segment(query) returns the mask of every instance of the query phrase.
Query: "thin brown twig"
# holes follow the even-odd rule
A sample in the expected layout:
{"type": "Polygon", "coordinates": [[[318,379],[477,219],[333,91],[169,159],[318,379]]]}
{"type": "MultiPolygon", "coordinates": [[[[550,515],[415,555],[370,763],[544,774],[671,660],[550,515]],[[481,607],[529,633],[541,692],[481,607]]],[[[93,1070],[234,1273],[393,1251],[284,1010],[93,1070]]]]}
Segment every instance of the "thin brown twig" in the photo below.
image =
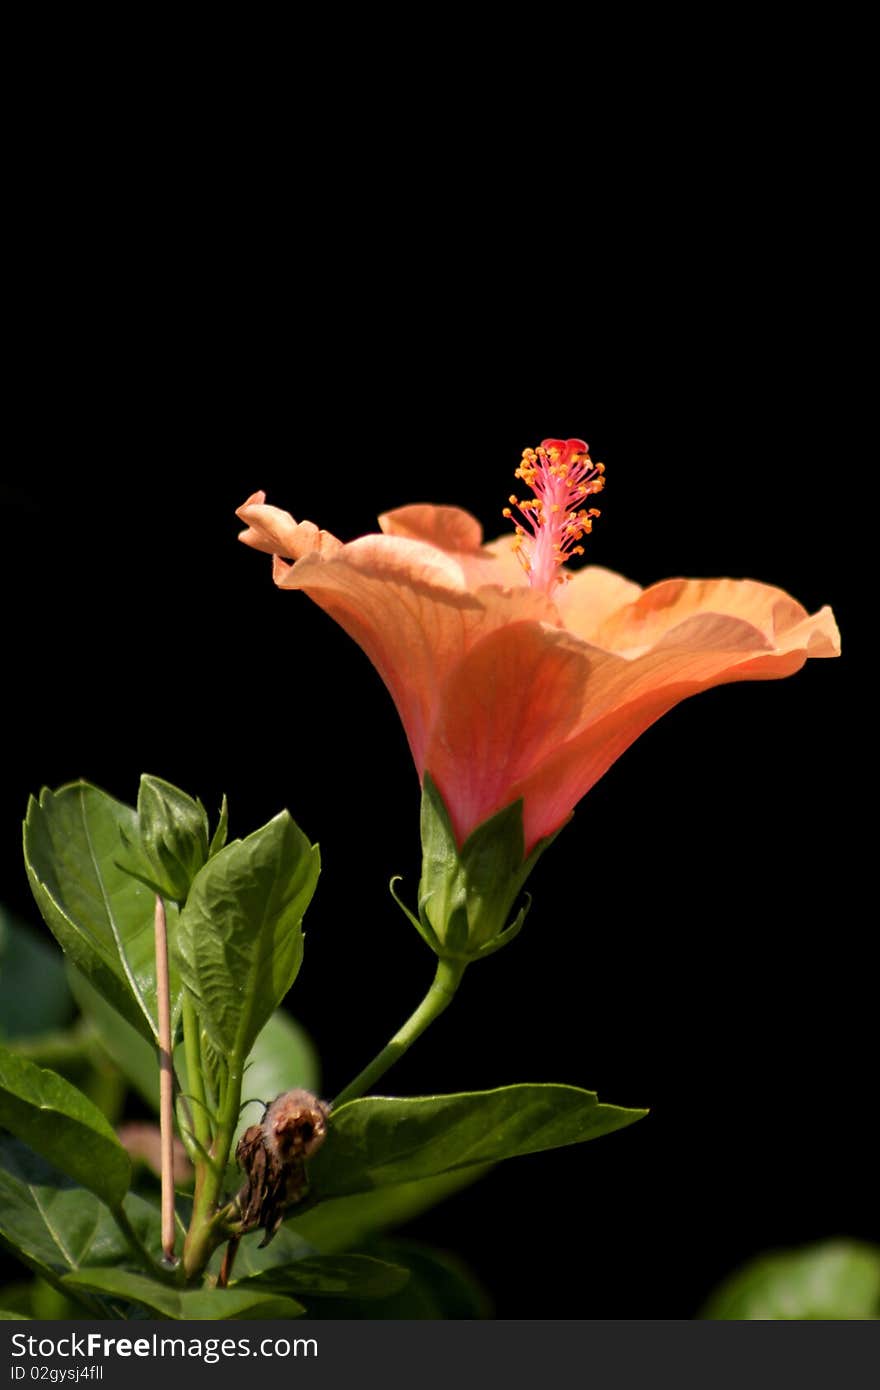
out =
{"type": "Polygon", "coordinates": [[[166,915],[162,898],[157,895],[155,909],[155,943],[159,1044],[160,1086],[161,1186],[161,1237],[163,1256],[169,1263],[175,1260],[175,1201],[173,1167],[173,1099],[174,1081],[170,1005],[170,991],[166,915]]]}
{"type": "Polygon", "coordinates": [[[217,1288],[227,1288],[239,1244],[239,1237],[231,1237],[226,1247],[217,1281],[217,1288]]]}

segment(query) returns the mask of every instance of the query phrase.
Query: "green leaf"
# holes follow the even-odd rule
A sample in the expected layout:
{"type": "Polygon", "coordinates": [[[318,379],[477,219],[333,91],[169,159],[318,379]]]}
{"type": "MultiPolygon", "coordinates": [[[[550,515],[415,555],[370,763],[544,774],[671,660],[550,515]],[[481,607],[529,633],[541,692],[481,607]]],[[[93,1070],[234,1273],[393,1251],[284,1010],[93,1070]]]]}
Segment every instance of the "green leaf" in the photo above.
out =
{"type": "Polygon", "coordinates": [[[0,1123],[75,1180],[93,1192],[112,1207],[118,1206],[129,1187],[131,1172],[130,1160],[101,1112],[76,1088],[57,1074],[0,1048],[0,1123]]]}
{"type": "Polygon", "coordinates": [[[209,848],[209,858],[217,854],[226,844],[228,832],[228,806],[227,799],[224,793],[222,799],[218,823],[213,835],[209,848]]]}
{"type": "Polygon", "coordinates": [[[372,1190],[388,1184],[414,1181],[466,1167],[589,1140],[631,1124],[647,1112],[600,1104],[595,1094],[571,1086],[525,1084],[481,1092],[414,1098],[372,1097],[350,1101],[330,1115],[327,1139],[308,1168],[313,1200],[372,1190]]]}
{"type": "Polygon", "coordinates": [[[0,907],[0,1038],[30,1037],[63,1027],[73,1016],[73,1004],[65,977],[63,957],[54,946],[15,922],[0,907]]]}
{"type": "Polygon", "coordinates": [[[375,1315],[385,1319],[443,1319],[468,1320],[483,1319],[490,1316],[489,1302],[486,1293],[463,1263],[451,1255],[414,1241],[396,1239],[377,1243],[375,1250],[385,1258],[396,1261],[409,1269],[411,1278],[408,1285],[394,1298],[379,1306],[375,1315]]]}
{"type": "Polygon", "coordinates": [[[880,1248],[851,1241],[835,1240],[790,1251],[765,1255],[751,1262],[728,1279],[714,1294],[701,1314],[705,1318],[721,1320],[859,1320],[880,1318],[880,1248]]]}
{"type": "Polygon", "coordinates": [[[395,1240],[375,1242],[371,1249],[377,1255],[409,1270],[410,1279],[401,1290],[375,1304],[368,1304],[350,1297],[327,1298],[309,1306],[309,1316],[313,1318],[391,1320],[481,1319],[489,1316],[488,1301],[484,1292],[464,1265],[453,1257],[416,1242],[395,1240]]]}
{"type": "Polygon", "coordinates": [[[179,1290],[157,1282],[144,1275],[116,1269],[90,1269],[67,1275],[62,1282],[64,1286],[125,1299],[169,1319],[180,1320],[217,1320],[255,1318],[289,1318],[301,1316],[305,1309],[292,1298],[277,1295],[268,1290],[244,1288],[179,1290]]]}
{"type": "Polygon", "coordinates": [[[409,1271],[399,1265],[368,1256],[354,1255],[317,1255],[270,1267],[245,1279],[237,1279],[234,1287],[291,1294],[304,1298],[342,1297],[358,1299],[381,1299],[398,1292],[408,1281],[409,1271]]]}
{"type": "MultiPolygon", "coordinates": [[[[315,1254],[314,1249],[293,1230],[290,1225],[282,1225],[268,1246],[262,1248],[257,1237],[259,1233],[254,1233],[243,1239],[237,1253],[234,1267],[236,1279],[241,1280],[279,1265],[285,1265],[315,1254]]],[[[220,1247],[214,1253],[209,1264],[209,1271],[216,1275],[222,1263],[225,1247],[220,1247]]]]}
{"type": "MultiPolygon", "coordinates": [[[[123,1016],[149,1040],[157,1035],[155,975],[154,895],[118,864],[123,851],[122,834],[133,844],[138,839],[136,812],[86,782],[79,782],[52,792],[44,788],[38,802],[31,797],[24,829],[25,860],[32,890],[47,924],[73,963],[123,1016]]],[[[171,996],[173,1025],[179,1016],[181,989],[172,960],[171,996]]],[[[173,940],[177,914],[172,904],[167,905],[169,937],[173,940]]]]}
{"type": "MultiPolygon", "coordinates": [[[[16,1140],[0,1134],[0,1240],[38,1274],[57,1284],[58,1277],[78,1268],[132,1262],[131,1250],[105,1205],[93,1193],[78,1186],[47,1161],[16,1140]]],[[[144,1244],[155,1254],[160,1254],[160,1215],[158,1209],[131,1192],[124,1198],[124,1209],[144,1244]]]]}
{"type": "Polygon", "coordinates": [[[194,881],[178,929],[181,975],[197,1002],[201,1022],[211,1044],[226,1057],[243,1061],[265,1023],[292,985],[302,960],[302,917],[313,895],[320,867],[319,854],[285,811],[245,840],[232,842],[205,865],[194,881]]]}
{"type": "Polygon", "coordinates": [[[293,1230],[301,1240],[314,1249],[328,1254],[356,1248],[372,1235],[404,1224],[483,1176],[489,1171],[490,1165],[474,1166],[415,1182],[385,1186],[369,1192],[324,1201],[300,1215],[294,1215],[263,1254],[274,1251],[281,1234],[293,1230]]]}
{"type": "Polygon", "coordinates": [[[29,1320],[27,1314],[9,1311],[0,1308],[0,1320],[29,1320]]]}

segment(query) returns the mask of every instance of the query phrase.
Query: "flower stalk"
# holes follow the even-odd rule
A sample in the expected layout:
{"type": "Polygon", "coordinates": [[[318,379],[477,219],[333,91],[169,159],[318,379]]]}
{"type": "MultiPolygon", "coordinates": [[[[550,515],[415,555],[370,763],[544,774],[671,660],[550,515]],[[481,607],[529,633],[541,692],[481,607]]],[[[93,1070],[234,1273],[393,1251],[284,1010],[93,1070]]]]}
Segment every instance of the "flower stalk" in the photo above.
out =
{"type": "Polygon", "coordinates": [[[467,962],[462,960],[439,959],[434,979],[426,995],[416,1010],[378,1054],[333,1101],[334,1109],[347,1102],[361,1097],[382,1077],[428,1027],[450,1004],[461,981],[467,962]]]}

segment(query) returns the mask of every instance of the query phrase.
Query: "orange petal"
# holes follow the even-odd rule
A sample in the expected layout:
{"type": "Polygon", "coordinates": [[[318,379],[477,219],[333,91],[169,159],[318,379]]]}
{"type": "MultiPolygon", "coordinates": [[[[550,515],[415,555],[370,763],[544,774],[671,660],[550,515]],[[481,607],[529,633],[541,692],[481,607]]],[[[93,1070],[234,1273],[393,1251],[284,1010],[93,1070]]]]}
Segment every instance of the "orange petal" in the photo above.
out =
{"type": "Polygon", "coordinates": [[[402,507],[379,516],[379,524],[385,534],[421,540],[455,556],[469,587],[476,588],[482,585],[495,584],[505,587],[525,587],[528,582],[524,569],[516,557],[513,548],[516,538],[513,534],[505,535],[491,544],[481,545],[482,529],[478,521],[469,512],[450,506],[434,506],[423,504],[402,507]]]}
{"type": "Polygon", "coordinates": [[[608,614],[591,638],[597,645],[619,652],[640,652],[654,646],[674,627],[697,613],[708,612],[741,619],[759,629],[772,644],[780,635],[807,618],[807,611],[784,590],[754,581],[725,579],[699,580],[671,579],[654,585],[645,590],[633,601],[608,614]]]}
{"type": "Polygon", "coordinates": [[[442,692],[439,714],[424,762],[441,792],[460,843],[479,824],[514,799],[509,790],[538,766],[575,731],[589,674],[589,662],[580,645],[563,632],[532,622],[517,622],[483,636],[453,669],[442,692]]]}
{"type": "Polygon", "coordinates": [[[451,506],[423,504],[414,504],[401,507],[382,514],[378,519],[381,531],[385,534],[426,542],[443,550],[455,552],[478,552],[482,542],[482,528],[476,518],[463,509],[451,506]]]}
{"type": "Polygon", "coordinates": [[[249,528],[239,534],[239,540],[255,549],[281,557],[300,558],[314,551],[326,555],[341,547],[341,542],[329,532],[320,530],[311,522],[297,523],[290,514],[278,508],[265,504],[265,492],[254,493],[235,513],[249,528]]]}
{"type": "Polygon", "coordinates": [[[466,573],[458,558],[423,542],[395,536],[366,536],[339,548],[328,556],[312,553],[291,567],[276,565],[276,582],[280,587],[305,590],[363,648],[390,690],[405,728],[417,768],[423,771],[425,750],[437,715],[439,697],[450,673],[475,643],[488,633],[524,619],[557,620],[551,603],[526,587],[512,592],[494,588],[470,590],[466,573]]]}
{"type": "Polygon", "coordinates": [[[554,594],[554,600],[566,629],[593,643],[602,624],[613,613],[638,599],[643,592],[640,586],[618,574],[600,566],[591,565],[571,573],[568,581],[559,585],[554,594]]]}
{"type": "Polygon", "coordinates": [[[579,732],[533,768],[531,775],[511,787],[510,800],[524,796],[527,847],[559,827],[577,802],[642,731],[681,700],[718,684],[744,680],[779,678],[795,673],[811,655],[834,655],[839,648],[832,610],[826,608],[785,633],[776,647],[757,629],[737,618],[700,614],[679,624],[651,651],[630,661],[606,654],[604,661],[594,654],[579,732]]]}

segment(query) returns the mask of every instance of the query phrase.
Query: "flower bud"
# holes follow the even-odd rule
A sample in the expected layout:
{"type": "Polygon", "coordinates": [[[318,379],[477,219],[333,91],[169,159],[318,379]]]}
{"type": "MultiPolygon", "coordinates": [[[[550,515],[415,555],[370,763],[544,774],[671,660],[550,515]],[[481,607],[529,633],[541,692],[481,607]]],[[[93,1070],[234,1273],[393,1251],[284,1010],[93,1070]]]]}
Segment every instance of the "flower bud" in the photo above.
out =
{"type": "Polygon", "coordinates": [[[227,818],[225,797],[216,833],[210,842],[208,818],[202,803],[162,779],[144,774],[141,778],[138,797],[138,843],[134,845],[126,835],[122,835],[127,853],[123,867],[164,899],[182,904],[186,901],[193,880],[209,858],[225,844],[227,818]]]}

